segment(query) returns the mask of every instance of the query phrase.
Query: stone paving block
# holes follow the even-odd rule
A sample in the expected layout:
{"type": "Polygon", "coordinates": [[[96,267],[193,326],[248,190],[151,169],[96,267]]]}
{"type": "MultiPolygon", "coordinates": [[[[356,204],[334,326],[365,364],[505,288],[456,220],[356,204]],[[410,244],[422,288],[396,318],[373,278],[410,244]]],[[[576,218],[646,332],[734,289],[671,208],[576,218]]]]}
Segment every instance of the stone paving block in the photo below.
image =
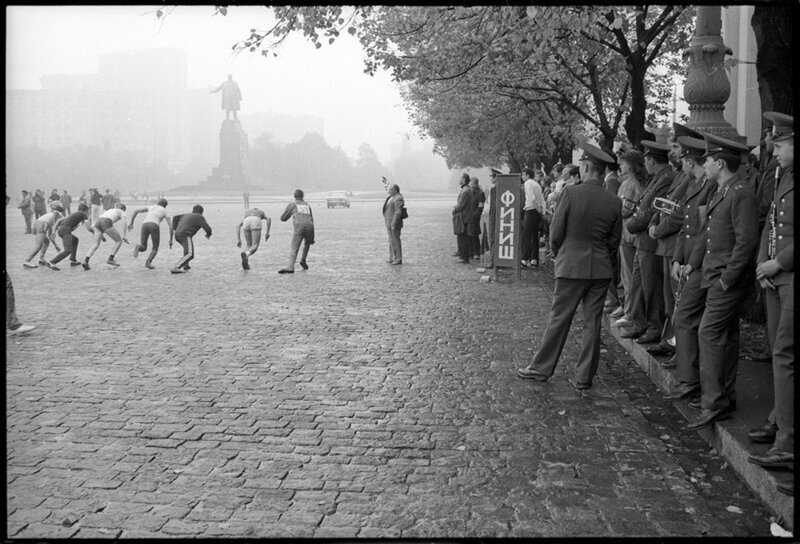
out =
{"type": "Polygon", "coordinates": [[[64,539],[72,537],[81,529],[78,527],[66,527],[59,525],[54,525],[44,523],[31,526],[30,524],[20,531],[12,533],[10,528],[7,535],[20,539],[42,539],[49,540],[64,539]]]}
{"type": "Polygon", "coordinates": [[[197,536],[201,535],[206,531],[208,524],[204,522],[200,521],[170,519],[160,530],[160,532],[169,535],[185,537],[197,536]]]}

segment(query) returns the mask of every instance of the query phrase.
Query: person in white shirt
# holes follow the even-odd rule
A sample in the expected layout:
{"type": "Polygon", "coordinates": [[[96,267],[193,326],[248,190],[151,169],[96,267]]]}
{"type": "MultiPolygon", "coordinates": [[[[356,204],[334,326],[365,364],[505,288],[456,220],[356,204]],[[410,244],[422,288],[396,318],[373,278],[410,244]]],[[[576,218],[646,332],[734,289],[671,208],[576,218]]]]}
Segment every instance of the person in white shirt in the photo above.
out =
{"type": "Polygon", "coordinates": [[[45,256],[47,250],[51,241],[58,252],[60,249],[55,239],[54,225],[63,215],[63,207],[59,201],[53,201],[51,204],[51,212],[41,215],[34,223],[32,227],[32,231],[35,237],[34,249],[22,265],[26,268],[38,268],[39,265],[49,266],[45,256]],[[39,255],[39,263],[35,264],[31,262],[38,253],[39,255]]]}
{"type": "Polygon", "coordinates": [[[115,229],[114,224],[118,221],[122,220],[122,232],[126,233],[126,215],[125,217],[126,206],[122,203],[117,203],[115,207],[108,210],[102,213],[93,226],[95,231],[92,245],[89,249],[85,258],[81,266],[86,270],[90,270],[89,261],[98,248],[105,235],[107,235],[115,241],[115,246],[106,263],[116,267],[120,265],[115,261],[115,256],[121,247],[123,242],[128,243],[128,240],[115,229]]]}
{"type": "Polygon", "coordinates": [[[173,244],[173,231],[172,222],[168,216],[166,209],[168,202],[165,198],[160,198],[155,206],[146,207],[135,210],[131,218],[131,221],[128,227],[129,231],[133,229],[136,216],[140,213],[147,213],[141,226],[140,233],[140,242],[134,248],[133,255],[136,259],[140,252],[146,251],[148,238],[152,240],[152,249],[144,264],[145,268],[152,269],[156,268],[151,264],[158,252],[160,241],[160,225],[161,221],[165,220],[170,232],[169,243],[170,250],[173,244]]]}
{"type": "Polygon", "coordinates": [[[523,267],[537,267],[539,263],[539,228],[545,208],[545,203],[541,186],[535,179],[533,168],[526,167],[522,173],[525,200],[522,233],[521,263],[523,267]]]}

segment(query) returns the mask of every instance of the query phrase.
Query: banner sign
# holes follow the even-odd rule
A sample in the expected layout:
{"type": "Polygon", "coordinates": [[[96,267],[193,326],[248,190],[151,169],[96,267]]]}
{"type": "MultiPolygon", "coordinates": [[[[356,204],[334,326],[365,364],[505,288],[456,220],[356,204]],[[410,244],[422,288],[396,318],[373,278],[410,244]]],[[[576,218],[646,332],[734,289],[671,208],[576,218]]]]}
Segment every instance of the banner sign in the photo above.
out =
{"type": "Polygon", "coordinates": [[[498,175],[495,182],[496,192],[496,202],[493,203],[496,213],[495,227],[494,262],[495,266],[515,268],[519,266],[519,258],[521,214],[523,206],[521,200],[521,177],[518,173],[510,175],[498,175]]]}

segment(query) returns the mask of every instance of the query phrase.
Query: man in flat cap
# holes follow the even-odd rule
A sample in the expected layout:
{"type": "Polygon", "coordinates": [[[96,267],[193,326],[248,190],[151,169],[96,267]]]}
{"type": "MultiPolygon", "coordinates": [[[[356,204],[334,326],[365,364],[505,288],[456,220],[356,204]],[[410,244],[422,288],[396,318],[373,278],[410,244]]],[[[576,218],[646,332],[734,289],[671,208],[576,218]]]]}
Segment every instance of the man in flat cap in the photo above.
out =
{"type": "MultiPolygon", "coordinates": [[[[774,381],[774,420],[777,427],[773,447],[764,454],[751,454],[748,461],[769,468],[794,468],[794,373],[794,319],[793,310],[794,288],[793,259],[794,244],[793,181],[794,140],[793,117],[779,112],[765,112],[764,117],[773,123],[774,153],[780,167],[780,176],[776,184],[770,215],[762,233],[757,259],[756,278],[765,289],[769,337],[772,350],[772,362],[774,381]]],[[[789,486],[778,486],[779,491],[793,495],[793,483],[789,486]]]]}
{"type": "MultiPolygon", "coordinates": [[[[674,340],[674,324],[675,292],[678,285],[671,275],[671,264],[678,232],[683,224],[683,215],[676,210],[671,213],[662,211],[656,211],[650,221],[648,231],[649,236],[657,240],[656,255],[661,257],[662,261],[663,281],[662,290],[664,298],[665,318],[665,324],[660,342],[654,346],[647,348],[648,352],[654,355],[673,355],[676,349],[669,343],[674,340]]],[[[668,158],[675,170],[676,174],[664,198],[672,202],[678,203],[683,197],[686,191],[690,178],[683,170],[681,157],[682,149],[677,139],[682,136],[690,136],[696,138],[703,138],[698,132],[678,123],[673,123],[673,134],[669,144],[668,158]]]]}
{"type": "Polygon", "coordinates": [[[698,262],[702,255],[701,288],[706,289],[706,307],[699,326],[700,374],[701,394],[700,405],[701,415],[687,427],[692,430],[708,426],[719,420],[727,418],[736,408],[735,380],[738,367],[739,337],[739,322],[750,279],[748,272],[753,267],[758,241],[757,201],[752,186],[740,176],[739,169],[743,157],[748,151],[747,147],[731,140],[706,134],[705,172],[710,181],[718,184],[716,193],[709,203],[706,214],[706,236],[699,238],[692,251],[691,262],[698,262]]]}
{"type": "Polygon", "coordinates": [[[674,358],[661,365],[665,368],[676,368],[678,384],[668,398],[673,399],[689,398],[690,402],[699,400],[700,393],[698,328],[705,308],[706,290],[700,287],[700,273],[688,274],[685,270],[699,270],[702,265],[702,255],[697,255],[697,262],[690,262],[693,248],[699,238],[706,236],[705,223],[707,205],[717,188],[717,184],[708,181],[704,168],[705,140],[681,135],[678,139],[681,149],[682,170],[690,180],[683,198],[679,202],[682,220],[682,225],[677,238],[672,258],[671,277],[680,285],[673,317],[676,342],[676,352],[674,358]]]}
{"type": "Polygon", "coordinates": [[[636,252],[632,282],[641,282],[643,294],[645,322],[633,322],[629,328],[620,335],[624,338],[635,338],[637,343],[642,344],[657,342],[661,337],[661,333],[665,318],[663,287],[663,258],[656,256],[657,241],[650,237],[648,230],[649,222],[656,211],[653,203],[656,198],[665,196],[675,176],[668,161],[669,146],[648,140],[640,142],[644,148],[644,162],[646,171],[651,177],[639,200],[636,213],[628,220],[627,227],[629,232],[636,235],[636,252]]]}
{"type": "Polygon", "coordinates": [[[553,302],[539,350],[528,367],[518,369],[518,376],[545,382],[552,376],[570,331],[570,326],[578,305],[582,303],[584,320],[582,347],[571,382],[576,389],[581,390],[590,388],[599,363],[603,303],[613,271],[611,259],[615,258],[620,241],[622,224],[620,199],[605,189],[602,181],[605,165],[614,159],[592,144],[582,144],[584,154],[580,163],[581,184],[565,187],[557,203],[550,230],[551,247],[555,256],[555,274],[556,282],[553,302]]]}

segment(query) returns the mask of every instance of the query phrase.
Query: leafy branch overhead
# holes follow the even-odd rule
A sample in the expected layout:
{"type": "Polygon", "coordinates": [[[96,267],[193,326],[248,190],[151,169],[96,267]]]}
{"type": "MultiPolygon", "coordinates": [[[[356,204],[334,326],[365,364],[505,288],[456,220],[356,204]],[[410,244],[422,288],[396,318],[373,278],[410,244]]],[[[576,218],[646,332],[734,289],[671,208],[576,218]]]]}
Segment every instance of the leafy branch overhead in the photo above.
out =
{"type": "MultiPolygon", "coordinates": [[[[508,162],[511,158],[561,155],[580,138],[595,137],[605,146],[625,137],[635,145],[646,135],[646,122],[654,123],[669,110],[670,76],[682,71],[680,53],[689,43],[695,9],[685,6],[513,6],[491,6],[277,6],[272,9],[272,21],[265,30],[251,29],[249,37],[233,45],[234,51],[278,55],[281,44],[292,34],[298,34],[319,48],[344,35],[358,39],[365,54],[364,68],[367,75],[386,70],[400,86],[412,119],[420,131],[435,138],[437,150],[454,166],[478,166],[508,162]]],[[[227,7],[217,6],[214,13],[225,16],[227,7]]]]}

